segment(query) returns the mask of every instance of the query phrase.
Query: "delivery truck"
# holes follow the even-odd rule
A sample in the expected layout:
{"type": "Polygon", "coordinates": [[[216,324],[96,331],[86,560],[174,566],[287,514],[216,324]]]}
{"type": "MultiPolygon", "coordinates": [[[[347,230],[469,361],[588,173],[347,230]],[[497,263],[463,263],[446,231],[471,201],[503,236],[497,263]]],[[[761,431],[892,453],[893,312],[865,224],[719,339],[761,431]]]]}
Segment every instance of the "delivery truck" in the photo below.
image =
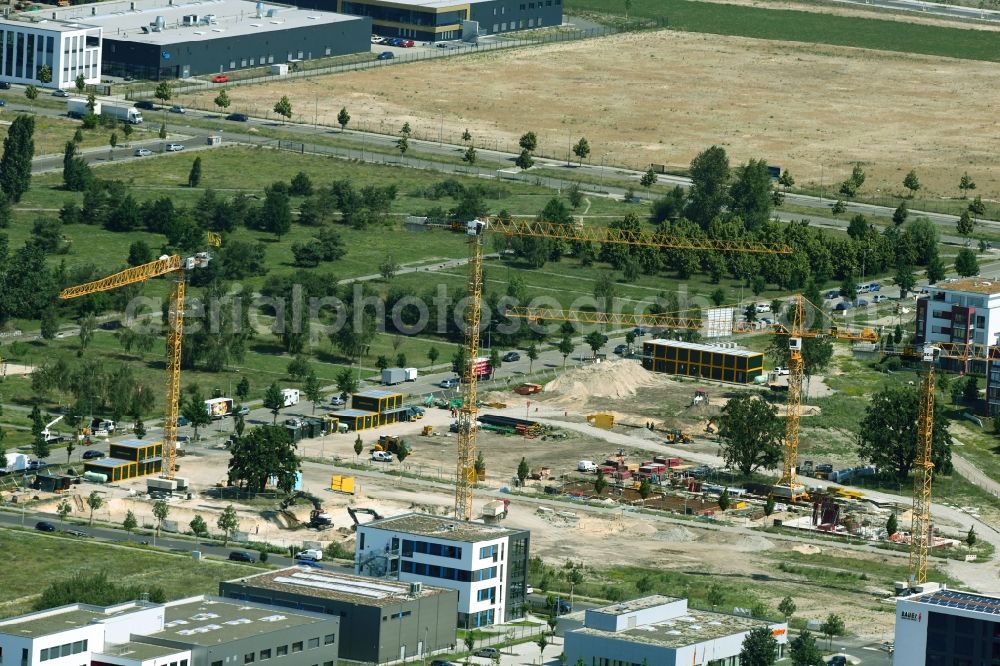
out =
{"type": "MultiPolygon", "coordinates": [[[[87,105],[87,100],[82,98],[71,98],[67,100],[67,115],[72,118],[80,119],[87,115],[91,112],[87,105]]],[[[93,112],[96,115],[100,115],[102,111],[102,106],[99,101],[95,101],[93,112]]]]}
{"type": "Polygon", "coordinates": [[[126,103],[121,103],[103,102],[101,109],[101,115],[108,116],[133,125],[137,125],[143,122],[142,114],[138,109],[131,105],[126,103]]]}
{"type": "Polygon", "coordinates": [[[226,397],[218,397],[203,401],[207,411],[213,420],[218,420],[232,415],[234,400],[226,397]]]}
{"type": "Polygon", "coordinates": [[[381,383],[384,385],[393,385],[405,382],[406,380],[406,369],[395,367],[397,368],[386,368],[382,370],[381,377],[381,383]]]}

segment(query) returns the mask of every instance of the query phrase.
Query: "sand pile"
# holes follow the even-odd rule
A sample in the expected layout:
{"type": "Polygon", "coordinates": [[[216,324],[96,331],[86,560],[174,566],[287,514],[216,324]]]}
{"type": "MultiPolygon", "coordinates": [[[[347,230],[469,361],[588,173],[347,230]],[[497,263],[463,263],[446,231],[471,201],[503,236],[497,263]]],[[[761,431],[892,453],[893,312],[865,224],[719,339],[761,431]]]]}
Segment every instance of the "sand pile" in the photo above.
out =
{"type": "Polygon", "coordinates": [[[545,385],[542,391],[547,395],[565,399],[577,405],[589,398],[622,398],[634,396],[639,388],[664,385],[669,381],[663,376],[649,372],[633,361],[622,359],[583,366],[566,373],[545,385]]]}

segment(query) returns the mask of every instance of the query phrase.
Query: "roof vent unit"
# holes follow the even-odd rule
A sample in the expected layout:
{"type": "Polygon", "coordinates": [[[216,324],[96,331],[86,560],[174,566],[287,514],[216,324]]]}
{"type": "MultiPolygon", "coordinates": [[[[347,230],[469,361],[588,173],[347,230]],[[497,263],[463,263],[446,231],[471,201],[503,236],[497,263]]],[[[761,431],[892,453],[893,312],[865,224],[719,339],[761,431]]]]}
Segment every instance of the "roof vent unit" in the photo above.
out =
{"type": "Polygon", "coordinates": [[[422,582],[409,582],[409,596],[414,597],[419,596],[422,591],[422,582]]]}
{"type": "Polygon", "coordinates": [[[192,26],[198,24],[198,16],[194,14],[190,14],[182,16],[182,25],[187,26],[192,26]]]}
{"type": "Polygon", "coordinates": [[[278,9],[276,8],[270,8],[269,10],[268,8],[266,15],[268,18],[272,18],[276,17],[278,13],[278,9]]]}
{"type": "Polygon", "coordinates": [[[207,14],[202,17],[201,20],[202,23],[208,25],[216,23],[216,14],[207,14]]]}
{"type": "Polygon", "coordinates": [[[262,18],[263,16],[264,6],[262,2],[257,2],[256,5],[256,18],[262,18]]]}

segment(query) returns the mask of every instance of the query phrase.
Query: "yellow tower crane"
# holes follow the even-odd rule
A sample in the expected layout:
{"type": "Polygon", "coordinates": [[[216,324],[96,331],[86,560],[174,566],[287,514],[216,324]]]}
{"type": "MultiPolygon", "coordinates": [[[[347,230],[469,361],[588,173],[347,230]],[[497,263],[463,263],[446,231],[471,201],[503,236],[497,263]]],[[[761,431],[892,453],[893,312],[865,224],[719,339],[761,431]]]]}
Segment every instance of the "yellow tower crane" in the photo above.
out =
{"type": "MultiPolygon", "coordinates": [[[[167,372],[166,393],[166,414],[164,424],[163,459],[162,475],[169,479],[174,478],[176,463],[177,424],[180,398],[180,377],[185,291],[185,271],[207,266],[211,256],[206,252],[200,252],[191,256],[165,255],[152,262],[130,268],[107,277],[81,285],[66,288],[60,294],[60,299],[70,299],[115,289],[165,275],[173,275],[175,279],[169,301],[166,338],[166,368],[167,372]]],[[[208,231],[207,242],[216,247],[222,243],[218,234],[208,231]]]]}
{"type": "MultiPolygon", "coordinates": [[[[731,322],[731,333],[765,333],[788,336],[790,355],[785,445],[782,474],[774,489],[775,495],[794,500],[804,495],[804,489],[797,483],[796,476],[801,408],[801,391],[804,374],[804,361],[802,355],[802,342],[804,338],[830,338],[838,340],[876,342],[879,336],[875,329],[847,330],[831,322],[826,326],[811,324],[807,319],[806,305],[810,303],[800,295],[796,295],[792,303],[791,325],[776,322],[763,328],[750,322],[736,321],[731,322]]],[[[509,317],[537,320],[572,321],[590,324],[611,324],[689,330],[699,330],[703,321],[700,317],[675,313],[658,315],[609,313],[533,308],[509,308],[506,313],[509,317]]],[[[822,311],[814,306],[816,312],[822,311]]]]}
{"type": "Polygon", "coordinates": [[[473,518],[473,489],[477,476],[475,469],[476,448],[477,386],[476,356],[479,348],[482,288],[483,237],[488,232],[510,237],[530,237],[546,239],[621,244],[668,249],[757,253],[764,254],[791,254],[793,249],[783,244],[769,244],[741,239],[723,240],[677,237],[643,231],[636,231],[599,227],[587,227],[519,219],[504,219],[496,217],[485,221],[477,220],[466,223],[463,229],[461,223],[449,225],[453,229],[464,230],[468,236],[469,254],[468,306],[465,313],[465,366],[462,373],[462,406],[459,411],[455,511],[456,518],[466,520],[473,518]]]}

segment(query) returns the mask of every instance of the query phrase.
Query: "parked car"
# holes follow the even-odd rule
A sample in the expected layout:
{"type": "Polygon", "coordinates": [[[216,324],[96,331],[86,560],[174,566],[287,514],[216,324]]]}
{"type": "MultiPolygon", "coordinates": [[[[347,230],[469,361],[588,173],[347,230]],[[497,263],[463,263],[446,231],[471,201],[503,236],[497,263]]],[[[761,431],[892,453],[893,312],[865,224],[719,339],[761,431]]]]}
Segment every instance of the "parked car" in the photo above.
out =
{"type": "Polygon", "coordinates": [[[212,83],[225,83],[229,81],[229,77],[224,74],[218,74],[212,77],[212,83]]]}
{"type": "Polygon", "coordinates": [[[318,549],[306,549],[295,554],[294,558],[295,560],[312,561],[317,561],[321,560],[323,556],[323,552],[318,549]]]}
{"type": "Polygon", "coordinates": [[[231,561],[243,562],[248,563],[254,563],[255,561],[254,557],[249,553],[242,551],[232,551],[227,558],[231,561]]]}
{"type": "Polygon", "coordinates": [[[137,148],[134,152],[134,156],[142,157],[149,156],[153,154],[151,150],[146,148],[137,148]]]}
{"type": "Polygon", "coordinates": [[[177,105],[173,105],[169,110],[169,112],[179,114],[185,114],[186,110],[183,106],[177,105]]]}
{"type": "Polygon", "coordinates": [[[68,92],[59,88],[52,93],[52,96],[65,98],[70,96],[68,92]]]}
{"type": "Polygon", "coordinates": [[[301,420],[295,418],[289,418],[284,421],[284,425],[294,428],[302,427],[303,423],[301,420]]]}
{"type": "Polygon", "coordinates": [[[858,299],[856,303],[857,308],[858,307],[865,307],[869,305],[868,301],[864,299],[858,299]]]}
{"type": "Polygon", "coordinates": [[[826,293],[825,297],[829,300],[838,298],[840,294],[838,290],[831,290],[827,292],[826,293]]]}
{"type": "Polygon", "coordinates": [[[558,614],[564,614],[572,612],[573,608],[571,603],[561,598],[558,602],[558,614]]]}
{"type": "Polygon", "coordinates": [[[514,362],[520,360],[520,354],[514,351],[510,351],[503,356],[502,359],[503,362],[514,362]]]}
{"type": "Polygon", "coordinates": [[[346,405],[346,402],[342,396],[338,395],[333,395],[330,400],[331,407],[342,407],[346,405]]]}
{"type": "Polygon", "coordinates": [[[0,99],[0,107],[2,107],[6,106],[6,101],[1,99],[0,99]]]}
{"type": "Polygon", "coordinates": [[[177,427],[181,427],[185,426],[189,424],[189,420],[186,417],[182,416],[178,416],[177,421],[177,427]]]}
{"type": "Polygon", "coordinates": [[[789,368],[780,366],[779,366],[774,369],[773,373],[777,376],[789,376],[790,372],[789,368]]]}
{"type": "Polygon", "coordinates": [[[241,122],[248,122],[248,115],[241,113],[233,113],[226,116],[226,120],[241,122]]]}
{"type": "Polygon", "coordinates": [[[385,43],[390,46],[400,47],[403,40],[400,38],[389,38],[385,43]]]}
{"type": "Polygon", "coordinates": [[[459,384],[459,380],[456,378],[451,378],[449,379],[445,379],[438,383],[440,388],[449,389],[456,388],[459,384]]]}
{"type": "Polygon", "coordinates": [[[43,461],[35,460],[31,460],[27,465],[26,469],[31,470],[38,470],[46,468],[49,466],[47,462],[43,461]]]}
{"type": "Polygon", "coordinates": [[[84,538],[91,536],[84,531],[72,529],[70,530],[66,530],[65,533],[72,536],[84,538]]]}
{"type": "Polygon", "coordinates": [[[11,89],[11,84],[8,82],[0,82],[0,89],[8,90],[11,89]]]}
{"type": "Polygon", "coordinates": [[[448,44],[443,42],[439,42],[435,44],[436,48],[440,48],[445,49],[449,48],[448,44]]]}
{"type": "Polygon", "coordinates": [[[499,649],[491,647],[485,647],[480,649],[473,652],[474,656],[492,659],[497,656],[501,655],[499,649]]]}
{"type": "Polygon", "coordinates": [[[250,408],[244,405],[241,405],[237,410],[237,414],[241,416],[245,416],[249,415],[250,411],[250,408]]]}
{"type": "Polygon", "coordinates": [[[83,453],[82,458],[86,460],[103,458],[106,455],[102,452],[97,450],[88,450],[83,453]]]}
{"type": "Polygon", "coordinates": [[[393,459],[391,454],[385,451],[374,451],[371,456],[371,460],[379,462],[391,462],[393,459]]]}
{"type": "Polygon", "coordinates": [[[624,344],[619,344],[614,348],[613,353],[620,355],[624,355],[627,351],[627,346],[624,344]]]}
{"type": "Polygon", "coordinates": [[[846,656],[842,655],[835,655],[827,662],[828,666],[847,666],[846,656]]]}
{"type": "Polygon", "coordinates": [[[525,589],[525,593],[528,594],[534,594],[534,590],[532,585],[527,585],[525,589]]]}
{"type": "Polygon", "coordinates": [[[374,44],[382,44],[385,42],[385,38],[382,37],[377,35],[372,35],[371,38],[371,43],[374,44]]]}
{"type": "Polygon", "coordinates": [[[184,149],[184,145],[171,143],[167,144],[165,148],[167,152],[178,152],[184,149]]]}
{"type": "Polygon", "coordinates": [[[445,660],[436,659],[430,662],[430,666],[456,666],[455,662],[452,662],[445,660]]]}
{"type": "Polygon", "coordinates": [[[843,301],[836,305],[835,310],[840,311],[845,311],[852,307],[851,303],[843,301]]]}
{"type": "Polygon", "coordinates": [[[389,51],[382,51],[377,57],[378,60],[388,60],[394,58],[393,52],[389,51]]]}
{"type": "Polygon", "coordinates": [[[647,333],[646,329],[645,329],[641,327],[637,327],[633,329],[633,332],[636,337],[641,337],[646,335],[647,333]]]}
{"type": "Polygon", "coordinates": [[[398,46],[406,48],[411,48],[415,46],[415,41],[407,39],[402,39],[398,45],[398,46]]]}
{"type": "Polygon", "coordinates": [[[36,523],[35,528],[37,530],[45,532],[55,532],[56,530],[55,526],[48,522],[44,521],[40,521],[36,523]]]}
{"type": "Polygon", "coordinates": [[[151,101],[145,100],[140,100],[134,102],[133,106],[138,109],[145,110],[155,110],[155,105],[151,101]]]}
{"type": "Polygon", "coordinates": [[[873,297],[873,302],[875,303],[879,303],[889,299],[889,297],[885,295],[881,294],[878,294],[873,297]]]}

